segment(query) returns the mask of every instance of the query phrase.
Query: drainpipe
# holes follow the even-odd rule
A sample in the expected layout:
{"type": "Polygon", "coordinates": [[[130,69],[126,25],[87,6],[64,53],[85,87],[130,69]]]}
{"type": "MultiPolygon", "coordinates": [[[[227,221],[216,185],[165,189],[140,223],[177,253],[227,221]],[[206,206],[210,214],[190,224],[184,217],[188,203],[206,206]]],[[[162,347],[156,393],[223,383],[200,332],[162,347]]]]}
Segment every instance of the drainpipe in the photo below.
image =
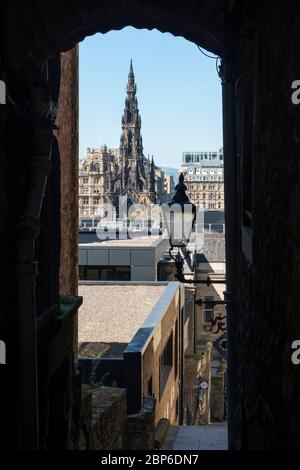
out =
{"type": "Polygon", "coordinates": [[[223,130],[224,162],[225,211],[225,219],[226,235],[225,240],[226,262],[226,291],[223,296],[226,302],[227,316],[227,363],[228,361],[227,378],[228,440],[229,450],[234,450],[236,447],[236,417],[235,415],[237,403],[236,399],[237,381],[237,321],[236,298],[236,276],[237,216],[237,199],[236,188],[237,182],[236,159],[235,109],[234,82],[234,76],[232,66],[226,59],[222,61],[221,71],[222,75],[223,130]]]}
{"type": "Polygon", "coordinates": [[[36,285],[37,265],[34,252],[36,239],[39,234],[40,224],[40,216],[43,198],[48,176],[51,170],[51,153],[53,134],[53,123],[49,120],[50,100],[50,93],[48,85],[48,72],[47,65],[42,68],[40,84],[32,88],[31,113],[34,117],[33,130],[33,149],[34,155],[30,167],[28,190],[24,204],[24,208],[17,224],[17,278],[19,325],[19,372],[20,376],[19,389],[19,448],[28,450],[39,449],[38,400],[37,361],[36,316],[36,298],[35,291],[36,285]]]}

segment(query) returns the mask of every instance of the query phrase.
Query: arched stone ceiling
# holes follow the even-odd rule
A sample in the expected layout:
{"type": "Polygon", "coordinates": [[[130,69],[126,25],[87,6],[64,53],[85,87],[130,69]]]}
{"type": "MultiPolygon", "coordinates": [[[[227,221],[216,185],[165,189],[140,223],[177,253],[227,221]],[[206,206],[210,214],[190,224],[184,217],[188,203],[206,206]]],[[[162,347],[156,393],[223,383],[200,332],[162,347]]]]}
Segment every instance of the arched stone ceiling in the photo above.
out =
{"type": "Polygon", "coordinates": [[[11,0],[2,8],[2,43],[7,51],[4,58],[10,62],[10,66],[16,69],[23,68],[25,64],[47,57],[51,57],[57,53],[71,48],[86,37],[97,32],[105,33],[111,30],[116,30],[131,26],[141,29],[157,29],[162,32],[169,32],[177,36],[181,36],[200,45],[215,54],[223,55],[224,19],[225,6],[233,2],[222,0],[130,0],[11,0]]]}

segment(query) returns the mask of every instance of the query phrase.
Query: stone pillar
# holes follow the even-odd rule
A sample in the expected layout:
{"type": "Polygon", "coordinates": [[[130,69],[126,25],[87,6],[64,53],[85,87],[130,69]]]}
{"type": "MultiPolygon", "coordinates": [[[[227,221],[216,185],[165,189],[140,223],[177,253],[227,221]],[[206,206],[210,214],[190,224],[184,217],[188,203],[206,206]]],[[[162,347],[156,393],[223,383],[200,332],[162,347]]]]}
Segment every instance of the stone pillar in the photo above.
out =
{"type": "MultiPolygon", "coordinates": [[[[78,287],[78,169],[79,165],[78,138],[78,45],[74,48],[61,54],[61,79],[59,101],[59,108],[56,123],[58,128],[56,134],[58,141],[60,153],[61,167],[61,242],[60,267],[60,295],[76,295],[78,287]]],[[[77,319],[74,326],[74,350],[77,351],[77,319]]]]}
{"type": "Polygon", "coordinates": [[[56,121],[58,128],[56,132],[59,144],[61,163],[61,248],[60,271],[60,289],[61,295],[77,295],[78,247],[78,46],[73,49],[61,54],[61,79],[58,116],[56,121]]]}

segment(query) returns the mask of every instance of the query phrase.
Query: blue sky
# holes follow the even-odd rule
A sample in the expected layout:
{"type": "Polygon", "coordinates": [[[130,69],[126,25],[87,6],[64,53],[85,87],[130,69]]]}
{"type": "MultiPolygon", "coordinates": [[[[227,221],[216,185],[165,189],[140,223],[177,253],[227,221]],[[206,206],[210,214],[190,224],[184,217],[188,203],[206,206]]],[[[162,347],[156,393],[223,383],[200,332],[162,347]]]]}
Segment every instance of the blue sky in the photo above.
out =
{"type": "Polygon", "coordinates": [[[129,27],[119,31],[115,31],[86,38],[80,45],[79,73],[80,81],[80,137],[79,141],[80,151],[80,158],[84,158],[86,148],[105,144],[109,147],[118,147],[121,131],[121,120],[126,94],[125,90],[129,68],[130,59],[132,58],[137,87],[137,95],[142,121],[142,132],[145,155],[153,154],[156,164],[160,166],[170,166],[179,168],[183,151],[218,150],[222,145],[222,116],[220,80],[216,72],[215,61],[204,56],[198,49],[196,45],[180,37],[175,37],[170,34],[157,31],[139,30],[129,27]]]}

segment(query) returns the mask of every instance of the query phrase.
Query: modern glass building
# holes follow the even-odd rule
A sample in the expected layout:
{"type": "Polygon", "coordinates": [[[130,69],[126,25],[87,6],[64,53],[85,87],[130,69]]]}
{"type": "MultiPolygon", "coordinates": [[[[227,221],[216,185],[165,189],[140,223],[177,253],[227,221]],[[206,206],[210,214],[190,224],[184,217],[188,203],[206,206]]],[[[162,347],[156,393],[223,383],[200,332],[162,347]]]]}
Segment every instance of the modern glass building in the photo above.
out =
{"type": "Polygon", "coordinates": [[[182,160],[183,164],[183,165],[200,164],[211,163],[212,161],[217,162],[221,164],[223,163],[223,148],[221,148],[218,152],[214,151],[210,152],[185,152],[184,151],[182,160]]]}

